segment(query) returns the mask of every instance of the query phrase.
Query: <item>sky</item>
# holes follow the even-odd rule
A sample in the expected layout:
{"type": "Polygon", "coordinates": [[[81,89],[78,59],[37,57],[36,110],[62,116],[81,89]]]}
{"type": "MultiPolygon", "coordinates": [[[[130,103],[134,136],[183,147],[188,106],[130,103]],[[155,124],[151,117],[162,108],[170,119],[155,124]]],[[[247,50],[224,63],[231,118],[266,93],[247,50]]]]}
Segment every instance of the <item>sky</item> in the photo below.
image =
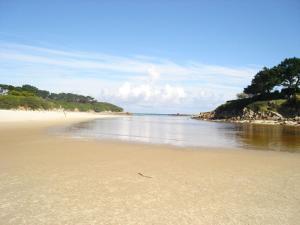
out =
{"type": "Polygon", "coordinates": [[[227,0],[222,1],[188,0],[111,0],[107,1],[95,0],[54,0],[48,1],[18,0],[0,0],[0,83],[16,85],[30,84],[54,92],[69,92],[90,95],[101,101],[107,101],[118,105],[131,112],[170,113],[194,113],[211,110],[228,100],[236,98],[236,94],[242,92],[243,88],[250,83],[253,76],[264,66],[271,67],[281,62],[284,58],[300,56],[300,0],[253,0],[249,1],[227,0]]]}

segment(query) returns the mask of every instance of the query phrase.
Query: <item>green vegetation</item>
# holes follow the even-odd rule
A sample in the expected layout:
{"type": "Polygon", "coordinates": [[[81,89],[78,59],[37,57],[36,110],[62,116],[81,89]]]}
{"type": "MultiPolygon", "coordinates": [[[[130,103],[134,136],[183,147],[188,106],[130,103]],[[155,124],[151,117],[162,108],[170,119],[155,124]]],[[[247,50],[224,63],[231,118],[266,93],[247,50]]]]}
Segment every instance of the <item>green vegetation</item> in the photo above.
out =
{"type": "Polygon", "coordinates": [[[257,101],[252,103],[248,105],[247,104],[247,109],[248,108],[255,112],[266,112],[271,110],[276,112],[280,110],[283,107],[287,100],[283,99],[277,99],[279,100],[265,101],[257,101]]]}
{"type": "Polygon", "coordinates": [[[278,65],[271,68],[264,68],[256,74],[252,81],[250,85],[244,89],[244,93],[251,95],[249,96],[267,95],[274,91],[277,88],[281,89],[281,93],[287,97],[290,97],[300,91],[300,58],[294,58],[290,58],[283,61],[278,65]]]}
{"type": "Polygon", "coordinates": [[[42,109],[46,110],[53,109],[62,109],[72,111],[84,111],[82,112],[91,111],[99,112],[106,111],[120,112],[124,110],[123,109],[115,105],[109,103],[96,101],[95,99],[89,96],[86,96],[69,93],[61,93],[57,94],[42,90],[30,85],[24,85],[20,87],[16,87],[9,85],[0,84],[0,108],[5,109],[16,109],[21,108],[35,110],[42,109]]]}
{"type": "Polygon", "coordinates": [[[250,85],[245,88],[243,92],[237,95],[238,99],[229,101],[215,109],[215,118],[227,118],[241,116],[245,107],[255,112],[261,112],[272,111],[277,112],[286,117],[291,117],[300,116],[300,58],[290,58],[286,59],[276,66],[269,68],[265,67],[254,76],[250,85]]]}

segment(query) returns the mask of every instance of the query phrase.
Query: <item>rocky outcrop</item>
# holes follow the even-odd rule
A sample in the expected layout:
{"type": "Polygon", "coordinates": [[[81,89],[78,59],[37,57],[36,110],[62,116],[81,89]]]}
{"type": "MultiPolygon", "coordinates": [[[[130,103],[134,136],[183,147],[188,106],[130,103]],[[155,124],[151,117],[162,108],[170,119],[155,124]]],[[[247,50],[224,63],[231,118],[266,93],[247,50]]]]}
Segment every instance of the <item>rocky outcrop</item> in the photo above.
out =
{"type": "Polygon", "coordinates": [[[215,116],[215,115],[214,111],[210,111],[212,112],[204,112],[197,114],[199,115],[195,115],[191,118],[202,120],[213,120],[215,116]]]}
{"type": "Polygon", "coordinates": [[[219,117],[219,114],[216,114],[215,111],[209,112],[204,112],[200,113],[197,115],[193,116],[194,119],[205,120],[220,121],[224,121],[242,123],[246,123],[267,124],[276,124],[289,125],[293,125],[300,126],[300,117],[297,116],[293,118],[287,118],[283,117],[280,113],[273,111],[270,110],[262,112],[255,112],[248,108],[246,106],[238,116],[233,116],[222,118],[219,117]]]}
{"type": "Polygon", "coordinates": [[[282,120],[285,118],[282,115],[277,112],[271,111],[259,112],[255,112],[250,109],[246,108],[243,109],[243,113],[242,116],[238,119],[251,120],[255,119],[258,120],[282,120]]]}

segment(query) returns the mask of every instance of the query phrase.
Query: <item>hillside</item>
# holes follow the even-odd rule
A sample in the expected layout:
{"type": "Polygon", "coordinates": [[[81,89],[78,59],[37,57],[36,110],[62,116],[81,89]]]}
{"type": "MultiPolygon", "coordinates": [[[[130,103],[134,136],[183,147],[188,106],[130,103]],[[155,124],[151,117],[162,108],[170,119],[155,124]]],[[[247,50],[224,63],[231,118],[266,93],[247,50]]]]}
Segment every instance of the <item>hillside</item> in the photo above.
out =
{"type": "Polygon", "coordinates": [[[300,116],[300,95],[296,95],[297,97],[290,99],[280,99],[260,100],[256,100],[251,98],[245,99],[241,99],[229,101],[222,105],[218,107],[214,110],[214,118],[217,119],[233,119],[233,118],[237,119],[241,118],[242,119],[271,119],[276,117],[281,118],[292,118],[300,116]]]}
{"type": "Polygon", "coordinates": [[[52,93],[48,91],[39,89],[33,86],[29,85],[24,85],[20,87],[16,87],[11,85],[0,84],[0,109],[24,109],[37,110],[41,109],[46,110],[50,110],[61,109],[71,111],[79,111],[83,112],[90,111],[99,112],[108,111],[117,112],[121,112],[124,110],[122,108],[107,102],[99,102],[92,97],[88,96],[79,95],[70,93],[52,93]]]}
{"type": "Polygon", "coordinates": [[[237,95],[238,99],[228,101],[221,105],[211,112],[201,113],[193,118],[208,120],[227,120],[241,122],[239,121],[270,120],[284,123],[287,121],[293,121],[297,124],[300,124],[300,58],[291,58],[283,60],[280,64],[269,69],[265,67],[255,75],[250,85],[245,88],[243,92],[237,95]]]}

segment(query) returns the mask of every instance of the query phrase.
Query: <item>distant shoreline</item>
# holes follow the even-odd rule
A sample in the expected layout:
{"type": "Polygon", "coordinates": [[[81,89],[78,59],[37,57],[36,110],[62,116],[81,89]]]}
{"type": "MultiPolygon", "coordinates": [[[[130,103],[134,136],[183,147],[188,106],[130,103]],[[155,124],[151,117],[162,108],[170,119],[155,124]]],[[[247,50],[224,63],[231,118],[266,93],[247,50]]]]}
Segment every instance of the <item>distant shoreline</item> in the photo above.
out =
{"type": "Polygon", "coordinates": [[[24,122],[72,122],[81,121],[100,118],[116,117],[130,115],[126,113],[108,112],[97,113],[93,112],[78,112],[58,110],[54,111],[54,110],[49,111],[43,110],[34,110],[36,111],[30,110],[0,110],[0,123],[19,122],[17,123],[24,122]]]}

